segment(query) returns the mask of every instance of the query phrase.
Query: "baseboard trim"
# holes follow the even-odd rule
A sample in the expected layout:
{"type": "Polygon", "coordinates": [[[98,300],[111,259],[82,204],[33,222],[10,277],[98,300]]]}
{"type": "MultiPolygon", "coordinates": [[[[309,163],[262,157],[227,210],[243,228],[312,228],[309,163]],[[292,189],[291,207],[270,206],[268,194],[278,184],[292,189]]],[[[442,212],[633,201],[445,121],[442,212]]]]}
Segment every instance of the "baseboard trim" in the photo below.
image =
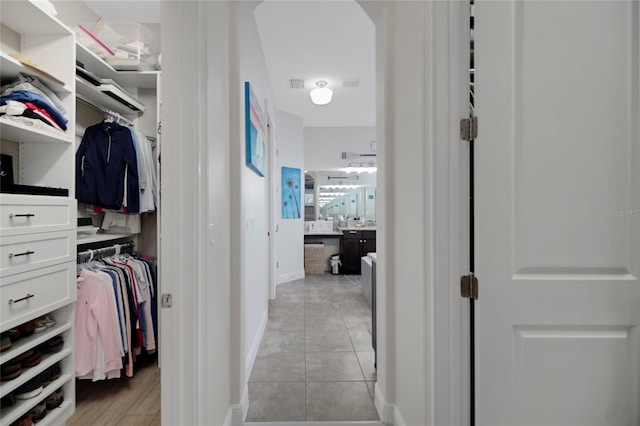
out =
{"type": "Polygon", "coordinates": [[[223,426],[232,426],[233,411],[233,407],[229,407],[227,414],[224,421],[223,426]]]}
{"type": "Polygon", "coordinates": [[[262,318],[257,332],[252,341],[251,346],[245,360],[245,376],[247,383],[252,370],[265,331],[268,320],[268,310],[265,310],[262,318]]]}
{"type": "Polygon", "coordinates": [[[305,278],[305,273],[303,269],[302,271],[300,271],[289,273],[279,275],[278,278],[277,285],[305,278]]]}
{"type": "Polygon", "coordinates": [[[407,426],[407,425],[398,409],[394,409],[393,415],[394,417],[394,421],[393,425],[396,426],[407,426]]]}
{"type": "Polygon", "coordinates": [[[297,422],[293,421],[289,422],[249,422],[245,423],[245,426],[385,426],[379,421],[321,421],[297,422]]]}
{"type": "MultiPolygon", "coordinates": [[[[394,423],[395,421],[395,407],[387,402],[380,388],[376,382],[374,388],[374,404],[380,418],[382,422],[386,425],[398,425],[398,423],[394,423]]],[[[406,426],[403,422],[402,426],[406,426]]]]}
{"type": "Polygon", "coordinates": [[[231,406],[226,416],[224,426],[244,426],[245,422],[244,421],[246,417],[248,410],[248,386],[245,386],[242,396],[240,404],[235,404],[231,406]]]}

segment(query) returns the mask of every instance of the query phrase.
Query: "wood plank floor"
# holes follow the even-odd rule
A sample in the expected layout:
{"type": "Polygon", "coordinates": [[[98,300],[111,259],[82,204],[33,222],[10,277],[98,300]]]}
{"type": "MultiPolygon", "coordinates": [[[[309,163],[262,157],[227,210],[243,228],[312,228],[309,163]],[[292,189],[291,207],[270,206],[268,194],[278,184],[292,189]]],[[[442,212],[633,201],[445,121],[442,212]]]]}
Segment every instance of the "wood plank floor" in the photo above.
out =
{"type": "Polygon", "coordinates": [[[92,383],[88,381],[76,381],[76,413],[67,421],[66,426],[84,426],[93,425],[108,426],[112,425],[141,426],[157,426],[161,425],[160,404],[160,371],[157,366],[157,362],[153,359],[139,363],[133,378],[124,378],[92,383]]]}

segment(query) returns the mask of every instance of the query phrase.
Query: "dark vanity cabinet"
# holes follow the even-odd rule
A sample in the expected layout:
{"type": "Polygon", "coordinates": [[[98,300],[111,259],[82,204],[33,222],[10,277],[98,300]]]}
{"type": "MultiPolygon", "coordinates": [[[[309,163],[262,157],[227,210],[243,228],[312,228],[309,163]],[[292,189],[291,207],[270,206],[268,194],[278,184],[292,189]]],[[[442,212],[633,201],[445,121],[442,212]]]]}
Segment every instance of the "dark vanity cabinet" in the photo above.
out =
{"type": "Polygon", "coordinates": [[[376,252],[376,230],[344,230],[342,241],[342,272],[345,274],[361,274],[361,258],[371,252],[376,252]]]}

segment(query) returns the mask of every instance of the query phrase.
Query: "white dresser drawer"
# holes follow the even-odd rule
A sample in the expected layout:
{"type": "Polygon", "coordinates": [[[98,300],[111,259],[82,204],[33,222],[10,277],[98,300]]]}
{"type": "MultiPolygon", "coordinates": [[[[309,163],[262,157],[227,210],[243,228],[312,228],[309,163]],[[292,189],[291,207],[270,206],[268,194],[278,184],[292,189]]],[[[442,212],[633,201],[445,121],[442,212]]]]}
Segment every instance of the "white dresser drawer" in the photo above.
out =
{"type": "Polygon", "coordinates": [[[0,194],[0,235],[5,236],[41,232],[75,229],[75,200],[64,197],[38,196],[31,196],[8,194],[0,194]]]}
{"type": "Polygon", "coordinates": [[[66,304],[76,300],[76,265],[74,261],[2,278],[0,286],[0,316],[1,328],[5,330],[52,311],[66,304]]]}
{"type": "Polygon", "coordinates": [[[74,260],[76,256],[76,233],[72,231],[62,231],[3,237],[0,241],[0,278],[10,275],[74,260]]]}

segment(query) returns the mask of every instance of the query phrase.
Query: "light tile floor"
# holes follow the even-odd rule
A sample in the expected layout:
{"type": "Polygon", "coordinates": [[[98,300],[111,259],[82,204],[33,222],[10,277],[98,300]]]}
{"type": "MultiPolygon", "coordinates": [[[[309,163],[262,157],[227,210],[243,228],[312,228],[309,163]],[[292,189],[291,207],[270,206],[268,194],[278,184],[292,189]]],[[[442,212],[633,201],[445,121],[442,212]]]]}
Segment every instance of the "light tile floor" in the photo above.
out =
{"type": "Polygon", "coordinates": [[[249,406],[246,422],[307,421],[356,421],[379,420],[373,402],[373,387],[376,377],[371,336],[371,308],[361,294],[360,286],[340,275],[310,275],[304,279],[279,285],[275,299],[269,303],[269,318],[264,335],[249,381],[249,406]]]}

